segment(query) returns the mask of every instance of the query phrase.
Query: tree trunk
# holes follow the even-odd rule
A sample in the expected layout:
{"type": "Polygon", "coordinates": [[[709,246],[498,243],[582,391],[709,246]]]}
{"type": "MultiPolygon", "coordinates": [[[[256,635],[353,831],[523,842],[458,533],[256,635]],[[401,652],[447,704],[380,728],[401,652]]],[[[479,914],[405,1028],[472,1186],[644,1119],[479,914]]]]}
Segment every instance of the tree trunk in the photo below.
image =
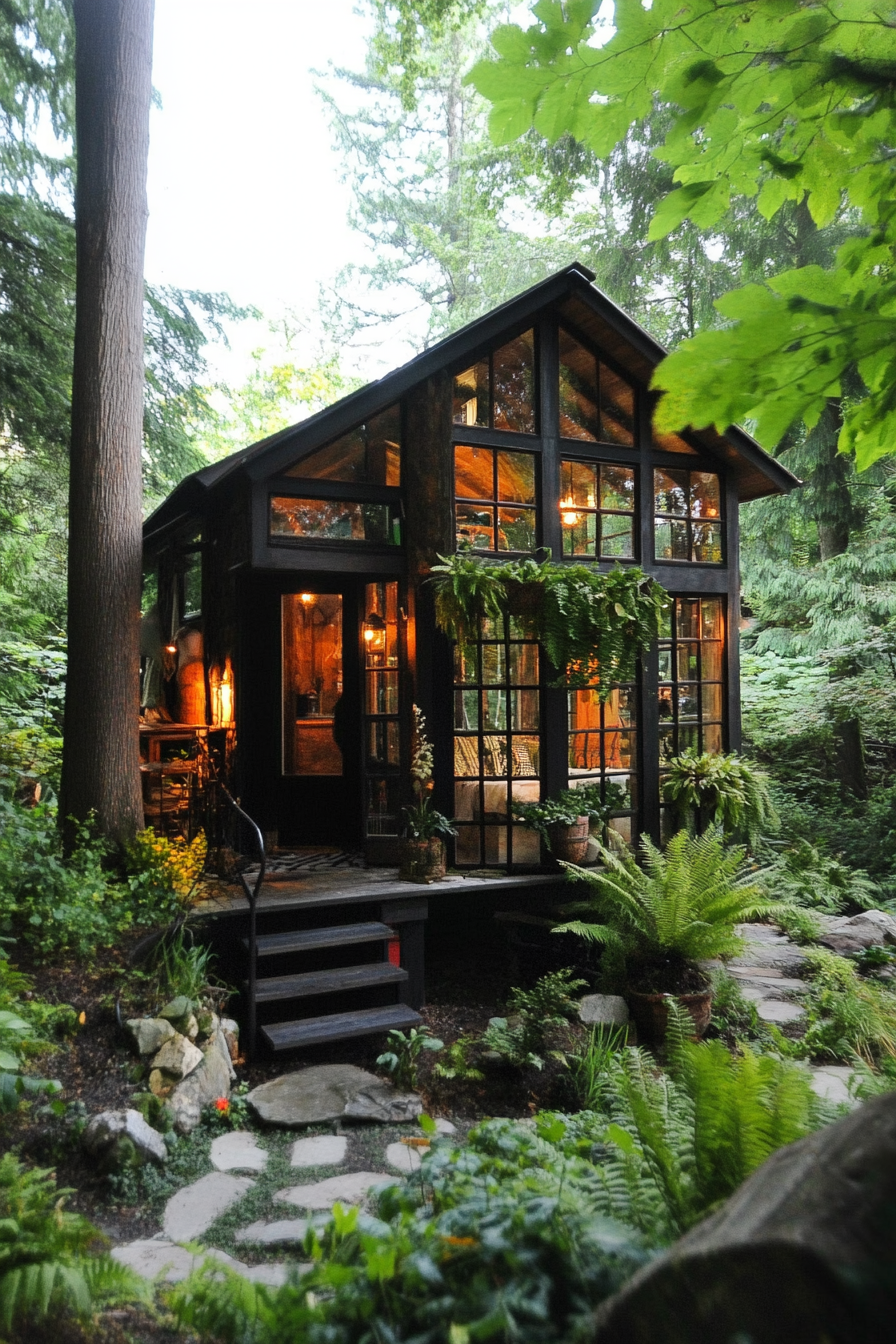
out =
{"type": "Polygon", "coordinates": [[[842,418],[840,399],[832,398],[827,402],[818,422],[807,437],[807,448],[814,450],[816,465],[810,478],[814,498],[813,511],[818,531],[820,558],[824,561],[846,552],[849,546],[852,530],[860,521],[851,498],[848,481],[852,470],[852,459],[838,451],[838,441],[842,418]]]}
{"type": "Polygon", "coordinates": [[[146,191],[154,0],[74,0],[76,47],[76,221],[77,267],[69,528],[69,653],[60,816],[82,821],[94,813],[100,832],[121,843],[143,825],[138,759],[139,671],[138,624],[141,565],[141,461],[144,370],[143,333],[143,266],[147,211],[146,191]]]}

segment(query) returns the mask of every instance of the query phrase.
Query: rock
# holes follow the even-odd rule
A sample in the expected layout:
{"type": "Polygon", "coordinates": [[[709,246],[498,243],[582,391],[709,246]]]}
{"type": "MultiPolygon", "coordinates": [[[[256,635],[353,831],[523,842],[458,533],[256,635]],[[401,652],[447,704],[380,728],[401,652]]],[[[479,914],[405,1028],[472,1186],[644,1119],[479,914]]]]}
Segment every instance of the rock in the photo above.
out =
{"type": "Polygon", "coordinates": [[[175,1080],[166,1076],[158,1069],[153,1069],[149,1075],[148,1086],[151,1093],[160,1098],[166,1098],[170,1095],[174,1088],[175,1080]]]}
{"type": "Polygon", "coordinates": [[[157,1018],[128,1019],[126,1025],[131,1034],[137,1050],[140,1055],[153,1055],[168,1041],[174,1037],[174,1029],[170,1022],[165,1019],[157,1018]]]}
{"type": "Polygon", "coordinates": [[[320,1065],[282,1076],[256,1088],[248,1094],[247,1100],[259,1119],[269,1124],[296,1127],[344,1118],[371,1120],[387,1123],[397,1123],[416,1118],[423,1108],[420,1099],[415,1093],[397,1093],[392,1085],[353,1065],[320,1065]]]}
{"type": "Polygon", "coordinates": [[[191,1013],[186,1019],[185,1023],[181,1029],[184,1035],[192,1041],[196,1040],[199,1034],[199,1027],[197,1019],[195,1015],[191,1013]]]}
{"type": "Polygon", "coordinates": [[[292,1187],[277,1192],[275,1199],[309,1210],[330,1210],[334,1203],[355,1204],[362,1202],[370,1190],[379,1185],[393,1183],[393,1178],[384,1173],[363,1171],[336,1176],[320,1182],[292,1187]]]}
{"type": "Polygon", "coordinates": [[[828,1065],[819,1067],[815,1066],[811,1067],[813,1089],[818,1096],[834,1103],[847,1104],[853,1107],[859,1104],[849,1091],[849,1084],[854,1075],[854,1070],[848,1066],[828,1065]]]}
{"type": "Polygon", "coordinates": [[[239,1057],[239,1026],[235,1020],[227,1018],[222,1018],[220,1024],[232,1061],[236,1061],[239,1057]]]}
{"type": "Polygon", "coordinates": [[[267,1163],[268,1154],[258,1146],[255,1136],[247,1131],[234,1131],[219,1136],[212,1141],[210,1152],[210,1160],[215,1168],[222,1171],[241,1170],[263,1171],[267,1163]]]}
{"type": "Polygon", "coordinates": [[[778,997],[785,993],[801,994],[806,992],[807,986],[805,981],[792,978],[765,979],[764,977],[757,977],[740,982],[741,993],[746,998],[755,1002],[778,997]]]}
{"type": "Polygon", "coordinates": [[[613,995],[592,994],[584,997],[578,1002],[578,1018],[585,1025],[626,1025],[630,1019],[628,1006],[622,997],[613,995]]]}
{"type": "Polygon", "coordinates": [[[877,910],[868,910],[851,917],[841,917],[827,920],[827,931],[818,939],[821,944],[841,954],[860,950],[875,945],[896,945],[896,919],[885,912],[877,910]]]}
{"type": "Polygon", "coordinates": [[[437,1133],[444,1136],[451,1136],[456,1135],[457,1131],[456,1127],[450,1120],[439,1118],[434,1121],[437,1133]]]}
{"type": "Polygon", "coordinates": [[[176,1081],[186,1077],[203,1061],[203,1054],[186,1036],[176,1033],[165,1043],[152,1061],[153,1067],[171,1075],[176,1081]]]}
{"type": "Polygon", "coordinates": [[[189,1018],[192,1012],[192,1001],[187,997],[182,995],[177,997],[162,1008],[158,1014],[159,1018],[165,1019],[174,1024],[189,1018]]]}
{"type": "Polygon", "coordinates": [[[385,1152],[385,1160],[392,1168],[404,1175],[408,1175],[420,1169],[421,1163],[421,1156],[415,1147],[409,1146],[400,1142],[396,1142],[388,1145],[385,1152]]]}
{"type": "Polygon", "coordinates": [[[816,1344],[824,1339],[842,1344],[873,1344],[891,1338],[896,1302],[896,1218],[896,1092],[866,1103],[843,1119],[773,1154],[716,1213],[700,1223],[597,1309],[595,1344],[719,1344],[723,1341],[748,1340],[753,1344],[816,1344]]]}
{"type": "Polygon", "coordinates": [[[398,1093],[389,1082],[378,1080],[360,1091],[345,1105],[343,1117],[347,1119],[372,1121],[382,1123],[404,1123],[417,1120],[424,1108],[420,1096],[414,1092],[398,1093]]]}
{"type": "Polygon", "coordinates": [[[239,1244],[247,1243],[263,1245],[303,1244],[309,1222],[304,1219],[286,1219],[268,1223],[259,1221],[237,1231],[234,1235],[234,1240],[239,1244]]]}
{"type": "Polygon", "coordinates": [[[776,1024],[785,1024],[795,1022],[805,1017],[805,1009],[798,1005],[774,999],[762,998],[756,1005],[757,1016],[763,1021],[776,1024]]]}
{"type": "Polygon", "coordinates": [[[218,1016],[213,1012],[209,1010],[201,1010],[197,1016],[198,1030],[199,1036],[208,1039],[212,1038],[218,1031],[220,1024],[218,1016]]]}
{"type": "Polygon", "coordinates": [[[184,1242],[192,1240],[206,1231],[216,1219],[254,1187],[255,1182],[247,1177],[237,1177],[221,1172],[212,1172],[177,1192],[168,1200],[163,1217],[163,1228],[165,1236],[171,1241],[184,1242]]]}
{"type": "Polygon", "coordinates": [[[233,1069],[226,1046],[219,1031],[204,1053],[202,1061],[192,1073],[176,1086],[166,1103],[172,1115],[174,1127],[179,1134],[190,1133],[200,1122],[202,1109],[220,1097],[229,1097],[233,1069]]]}
{"type": "Polygon", "coordinates": [[[83,1148],[91,1155],[100,1158],[104,1166],[111,1168],[126,1164],[135,1155],[141,1161],[165,1162],[168,1155],[167,1148],[161,1135],[147,1123],[143,1116],[135,1109],[101,1112],[90,1119],[82,1137],[83,1148]]]}
{"type": "Polygon", "coordinates": [[[291,1166],[296,1167],[314,1167],[340,1164],[345,1161],[348,1141],[344,1135],[318,1135],[298,1140],[293,1146],[291,1154],[291,1166]]]}
{"type": "Polygon", "coordinates": [[[250,1267],[219,1250],[193,1253],[162,1237],[135,1241],[111,1250],[111,1257],[145,1279],[154,1280],[161,1276],[168,1283],[180,1282],[207,1260],[219,1263],[240,1274],[249,1281],[275,1287],[281,1286],[286,1280],[290,1268],[297,1269],[299,1273],[306,1272],[309,1266],[299,1265],[272,1264],[250,1267]]]}

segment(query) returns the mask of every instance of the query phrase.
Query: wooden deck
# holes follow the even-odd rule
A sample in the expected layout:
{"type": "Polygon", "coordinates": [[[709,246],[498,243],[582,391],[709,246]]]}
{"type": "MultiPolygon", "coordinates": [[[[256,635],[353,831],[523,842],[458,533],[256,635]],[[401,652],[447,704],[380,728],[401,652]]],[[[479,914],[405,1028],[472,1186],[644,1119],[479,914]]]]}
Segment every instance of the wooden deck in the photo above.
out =
{"type": "MultiPolygon", "coordinates": [[[[481,895],[566,885],[565,874],[536,874],[484,876],[453,874],[438,883],[418,884],[399,879],[397,868],[356,869],[346,868],[285,879],[275,876],[264,881],[257,907],[259,913],[287,912],[321,907],[382,902],[438,899],[439,895],[481,895]]],[[[194,909],[197,914],[222,916],[244,914],[247,908],[246,898],[238,887],[222,889],[212,897],[197,903],[194,909]]]]}

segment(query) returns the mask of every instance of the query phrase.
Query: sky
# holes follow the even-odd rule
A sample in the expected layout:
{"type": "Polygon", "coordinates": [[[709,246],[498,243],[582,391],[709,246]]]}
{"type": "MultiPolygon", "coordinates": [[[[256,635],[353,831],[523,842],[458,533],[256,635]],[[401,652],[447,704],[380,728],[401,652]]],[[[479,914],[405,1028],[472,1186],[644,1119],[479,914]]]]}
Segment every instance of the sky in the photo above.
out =
{"type": "MultiPolygon", "coordinates": [[[[350,192],[341,181],[321,101],[315,93],[313,70],[324,71],[330,61],[357,70],[364,66],[366,23],[353,11],[353,0],[181,0],[156,0],[153,82],[162,104],[152,112],[148,185],[150,213],[146,251],[146,275],[151,283],[226,293],[238,304],[253,304],[274,318],[289,309],[312,321],[319,283],[330,281],[347,259],[359,259],[363,245],[347,224],[350,192]]],[[[232,330],[233,353],[212,352],[216,374],[233,380],[248,372],[249,352],[254,345],[277,342],[261,327],[232,330]]]]}

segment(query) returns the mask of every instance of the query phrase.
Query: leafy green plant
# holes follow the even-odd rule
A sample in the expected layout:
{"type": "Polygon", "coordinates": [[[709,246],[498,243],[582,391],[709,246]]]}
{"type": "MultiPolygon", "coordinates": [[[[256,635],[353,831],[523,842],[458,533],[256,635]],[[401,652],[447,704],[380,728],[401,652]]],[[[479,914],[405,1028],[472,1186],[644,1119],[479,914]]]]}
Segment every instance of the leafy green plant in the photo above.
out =
{"type": "Polygon", "coordinates": [[[154,967],[158,977],[158,988],[160,996],[166,998],[186,997],[196,1007],[213,991],[216,998],[220,998],[222,988],[227,993],[226,988],[212,981],[211,967],[213,962],[211,949],[195,941],[192,929],[185,923],[180,923],[174,932],[160,939],[155,950],[154,967]]]}
{"type": "Polygon", "coordinates": [[[628,1028],[624,1026],[605,1026],[595,1025],[589,1034],[583,1049],[567,1057],[571,1086],[579,1107],[584,1110],[593,1110],[599,1103],[605,1079],[613,1056],[628,1044],[628,1028]]]}
{"type": "Polygon", "coordinates": [[[40,1054],[56,1048],[49,1036],[73,1030],[78,1022],[74,1010],[64,1005],[52,1005],[32,997],[32,979],[11,966],[6,949],[0,945],[0,1114],[16,1111],[24,1100],[57,1093],[62,1089],[57,1081],[32,1075],[27,1070],[29,1061],[40,1054]]]}
{"type": "Polygon", "coordinates": [[[813,948],[806,951],[804,967],[809,989],[804,1000],[807,1011],[807,1028],[799,1047],[805,1055],[848,1062],[857,1056],[872,1065],[883,1056],[896,1057],[896,997],[882,985],[863,979],[854,963],[822,948],[813,948]]]}
{"type": "Polygon", "coordinates": [[[433,746],[427,734],[425,716],[415,703],[412,707],[413,718],[410,769],[411,780],[416,800],[415,804],[403,809],[405,820],[405,830],[408,838],[416,840],[428,840],[438,837],[447,838],[457,833],[450,821],[433,807],[431,793],[433,786],[433,746]]]}
{"type": "Polygon", "coordinates": [[[523,586],[542,585],[543,598],[526,620],[533,636],[541,642],[559,674],[558,685],[597,688],[602,700],[610,694],[614,682],[633,680],[639,656],[656,638],[669,599],[663,588],[638,568],[617,566],[608,572],[584,565],[557,564],[551,561],[520,560],[499,565],[462,550],[450,557],[441,557],[432,572],[437,622],[447,635],[463,643],[475,638],[483,621],[501,619],[508,609],[508,596],[523,586]]]}
{"type": "Polygon", "coordinates": [[[376,1059],[377,1066],[391,1075],[397,1087],[404,1090],[414,1090],[417,1086],[417,1074],[420,1057],[423,1050],[438,1051],[443,1048],[443,1041],[431,1036],[424,1030],[411,1028],[407,1034],[398,1030],[388,1031],[386,1038],[387,1050],[376,1059]]]}
{"type": "Polygon", "coordinates": [[[880,894],[880,887],[862,870],[853,868],[836,857],[825,854],[805,840],[800,839],[763,868],[763,884],[778,900],[835,915],[848,908],[863,909],[873,908],[880,894]]]}
{"type": "Polygon", "coordinates": [[[625,795],[623,789],[612,781],[605,786],[605,797],[601,797],[600,785],[590,785],[580,789],[565,789],[554,798],[532,803],[513,802],[513,816],[539,834],[547,847],[551,849],[552,836],[551,831],[554,826],[572,826],[582,815],[605,824],[613,811],[621,806],[625,795]]]}
{"type": "Polygon", "coordinates": [[[90,1254],[102,1235],[84,1218],[63,1208],[69,1190],[57,1190],[52,1171],[26,1168],[9,1152],[0,1159],[0,1329],[6,1333],[49,1317],[70,1314],[85,1317],[102,1304],[146,1299],[145,1283],[105,1254],[90,1254]]]}
{"type": "Polygon", "coordinates": [[[770,795],[768,778],[764,772],[734,753],[697,753],[689,749],[668,763],[662,791],[664,798],[674,804],[684,825],[692,832],[698,815],[703,827],[718,826],[729,836],[744,840],[754,849],[764,834],[777,828],[779,821],[770,795]]]}
{"type": "Polygon", "coordinates": [[[433,1073],[440,1078],[462,1082],[481,1081],[485,1075],[470,1059],[476,1043],[473,1037],[462,1036],[446,1047],[433,1065],[433,1073]]]}
{"type": "Polygon", "coordinates": [[[775,916],[775,920],[790,939],[800,945],[815,943],[824,934],[824,926],[816,915],[810,910],[795,905],[789,906],[783,904],[775,916]]]}
{"type": "Polygon", "coordinates": [[[569,932],[618,952],[632,969],[667,960],[680,964],[735,955],[744,945],[733,926],[745,920],[777,917],[779,906],[765,897],[746,866],[743,846],[728,847],[718,831],[694,837],[681,830],[670,840],[664,853],[657,849],[646,835],[641,838],[642,868],[632,855],[599,847],[604,867],[592,870],[566,864],[570,876],[589,887],[589,899],[570,908],[588,913],[593,919],[579,919],[555,927],[554,932],[569,932]]]}
{"type": "Polygon", "coordinates": [[[718,968],[711,971],[711,979],[713,995],[712,1010],[712,1025],[718,1032],[734,1036],[739,1040],[766,1039],[767,1035],[760,1021],[755,1003],[745,997],[739,982],[726,969],[718,968]]]}
{"type": "Polygon", "coordinates": [[[437,1140],[422,1159],[423,1188],[431,1197],[421,1204],[421,1185],[414,1177],[380,1195],[375,1218],[337,1207],[326,1226],[310,1232],[304,1249],[314,1268],[277,1291],[210,1267],[169,1291],[168,1301],[180,1323],[223,1344],[275,1344],[298,1338],[305,1344],[348,1344],[360,1340],[417,1341],[428,1344],[472,1344],[479,1340],[512,1340],[517,1344],[564,1344],[590,1336],[593,1309],[648,1258],[644,1238],[602,1216],[602,1202],[591,1161],[567,1137],[567,1125],[560,1117],[546,1116],[525,1127],[507,1120],[490,1121],[473,1129],[462,1148],[437,1140]]]}
{"type": "Polygon", "coordinates": [[[586,987],[586,981],[576,978],[571,969],[563,969],[541,977],[531,989],[513,988],[507,998],[508,1017],[492,1017],[482,1039],[484,1047],[501,1055],[515,1068],[544,1067],[543,1053],[549,1029],[576,1015],[574,996],[586,987]]]}

